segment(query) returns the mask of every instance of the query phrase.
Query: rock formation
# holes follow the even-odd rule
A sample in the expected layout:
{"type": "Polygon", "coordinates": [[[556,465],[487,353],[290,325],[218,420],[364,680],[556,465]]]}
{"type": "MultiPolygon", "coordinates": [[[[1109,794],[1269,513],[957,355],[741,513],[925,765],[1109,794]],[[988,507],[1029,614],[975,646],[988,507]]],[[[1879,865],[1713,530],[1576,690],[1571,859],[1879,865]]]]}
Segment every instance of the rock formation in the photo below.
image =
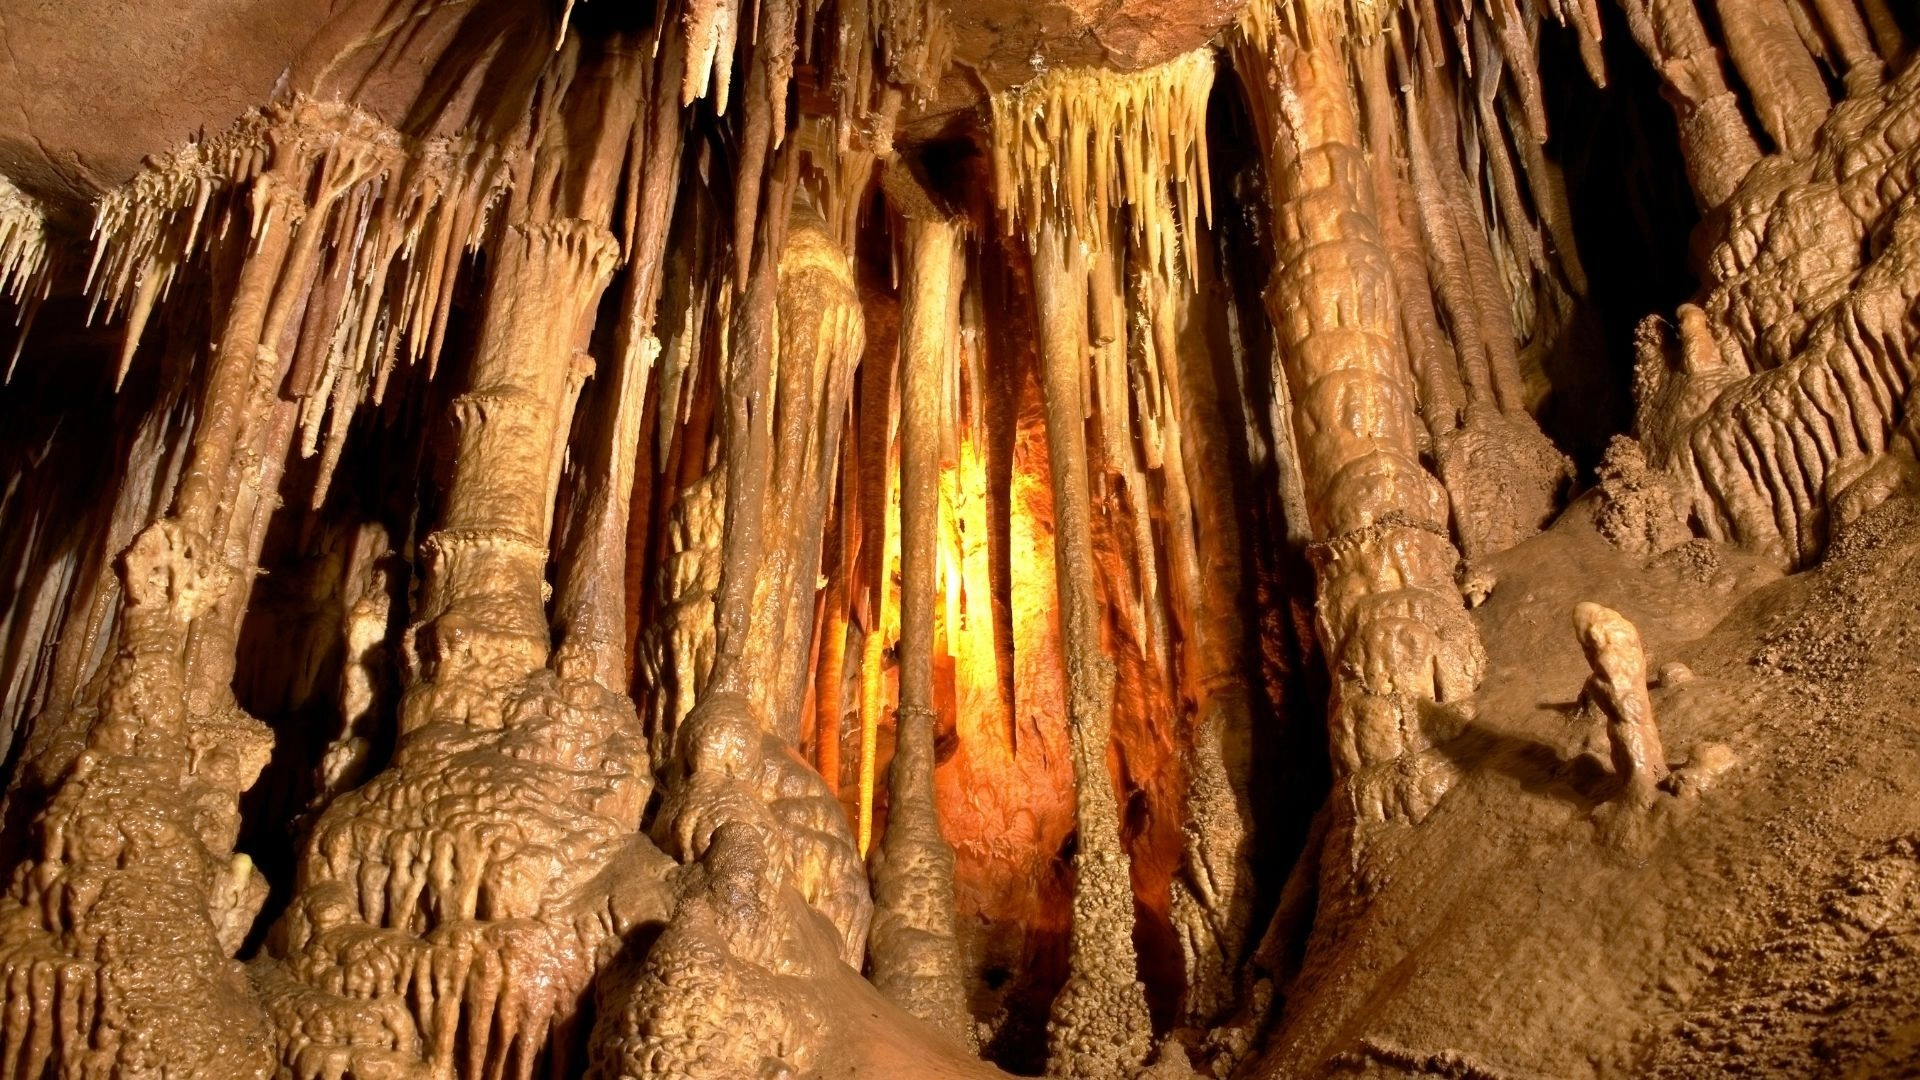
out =
{"type": "Polygon", "coordinates": [[[1914,633],[1920,513],[1920,15],[1894,0],[762,0],[349,0],[72,4],[0,11],[0,349],[1,688],[0,1077],[605,1078],[1151,1077],[1901,1075],[1918,1065],[1914,633]]]}
{"type": "Polygon", "coordinates": [[[1657,788],[1666,782],[1670,772],[1647,690],[1646,659],[1637,629],[1619,613],[1597,604],[1584,602],[1574,608],[1573,624],[1593,673],[1585,693],[1605,718],[1613,770],[1630,802],[1644,804],[1651,801],[1657,788]]]}

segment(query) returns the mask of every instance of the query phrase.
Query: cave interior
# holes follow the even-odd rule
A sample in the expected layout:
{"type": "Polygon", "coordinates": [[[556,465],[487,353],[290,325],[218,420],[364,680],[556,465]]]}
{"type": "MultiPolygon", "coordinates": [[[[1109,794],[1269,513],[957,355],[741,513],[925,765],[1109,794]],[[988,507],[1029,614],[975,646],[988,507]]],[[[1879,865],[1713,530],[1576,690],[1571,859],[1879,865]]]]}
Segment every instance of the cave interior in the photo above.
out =
{"type": "Polygon", "coordinates": [[[192,0],[0,4],[0,749],[0,1077],[346,1080],[992,1078],[1899,1076],[1920,1071],[1920,709],[1920,7],[1888,0],[192,0]]]}

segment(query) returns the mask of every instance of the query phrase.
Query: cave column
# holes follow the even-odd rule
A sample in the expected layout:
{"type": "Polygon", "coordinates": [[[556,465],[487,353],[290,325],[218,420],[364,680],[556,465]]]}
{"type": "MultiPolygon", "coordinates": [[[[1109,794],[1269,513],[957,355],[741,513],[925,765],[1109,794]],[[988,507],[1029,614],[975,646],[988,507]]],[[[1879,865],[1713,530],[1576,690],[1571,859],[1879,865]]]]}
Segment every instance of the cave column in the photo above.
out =
{"type": "Polygon", "coordinates": [[[1318,587],[1317,628],[1334,675],[1333,754],[1337,778],[1353,780],[1350,796],[1361,819],[1418,817],[1433,800],[1435,773],[1413,768],[1428,745],[1419,725],[1417,701],[1463,697],[1476,687],[1485,658],[1452,579],[1459,557],[1448,537],[1445,492],[1417,460],[1416,413],[1388,255],[1376,221],[1372,177],[1360,142],[1350,84],[1339,49],[1301,49],[1290,38],[1276,37],[1264,48],[1254,44],[1247,68],[1256,89],[1288,102],[1289,108],[1256,108],[1277,121],[1266,134],[1277,259],[1265,301],[1279,338],[1283,371],[1292,394],[1294,428],[1306,487],[1318,587]]]}
{"type": "Polygon", "coordinates": [[[889,773],[890,811],[873,871],[875,915],[870,935],[871,978],[884,994],[935,1027],[965,1043],[971,1030],[954,933],[954,851],[940,832],[934,785],[936,714],[933,695],[933,662],[937,587],[944,383],[951,362],[961,269],[958,226],[948,219],[928,215],[908,217],[901,364],[901,621],[896,742],[889,773]]]}
{"type": "Polygon", "coordinates": [[[615,264],[616,242],[603,225],[578,219],[518,222],[505,229],[499,243],[469,389],[454,402],[455,464],[442,524],[423,544],[425,561],[419,626],[433,628],[433,651],[440,669],[453,662],[493,688],[503,687],[546,664],[550,639],[545,609],[547,545],[567,408],[591,364],[577,344],[615,264]]]}
{"type": "Polygon", "coordinates": [[[1132,936],[1134,904],[1127,855],[1120,836],[1118,807],[1108,764],[1115,667],[1103,650],[1092,544],[1086,430],[1089,271],[1086,247],[1053,220],[1034,225],[1032,244],[1036,298],[1041,317],[1041,361],[1049,459],[1054,491],[1059,614],[1068,687],[1069,741],[1076,797],[1077,844],[1068,980],[1055,1001],[1049,1025],[1049,1074],[1091,1080],[1122,1075],[1145,1060],[1151,1029],[1132,936]]]}
{"type": "Polygon", "coordinates": [[[657,88],[678,83],[684,64],[684,43],[678,34],[667,34],[655,43],[660,57],[647,82],[646,114],[637,118],[630,154],[642,159],[626,246],[626,282],[614,349],[617,359],[606,373],[599,418],[602,435],[592,444],[591,476],[570,557],[561,560],[555,608],[560,641],[555,665],[564,671],[576,663],[604,687],[624,691],[631,683],[633,662],[627,588],[630,520],[650,380],[663,346],[654,333],[667,242],[679,187],[684,124],[676,97],[657,88]]]}
{"type": "Polygon", "coordinates": [[[1760,156],[1759,146],[1741,111],[1739,101],[1728,85],[1722,54],[1709,37],[1693,0],[1619,0],[1626,14],[1631,36],[1661,75],[1665,93],[1676,111],[1683,157],[1701,210],[1709,210],[1725,203],[1760,156]]]}

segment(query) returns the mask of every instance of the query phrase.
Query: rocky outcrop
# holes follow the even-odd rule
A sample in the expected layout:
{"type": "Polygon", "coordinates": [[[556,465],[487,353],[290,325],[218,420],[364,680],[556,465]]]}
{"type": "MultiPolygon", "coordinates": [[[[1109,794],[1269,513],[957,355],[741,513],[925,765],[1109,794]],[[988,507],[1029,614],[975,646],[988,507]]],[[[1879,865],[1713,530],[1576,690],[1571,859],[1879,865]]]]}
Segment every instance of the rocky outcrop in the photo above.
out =
{"type": "Polygon", "coordinates": [[[1724,234],[1708,260],[1713,276],[1700,304],[1680,309],[1677,329],[1655,322],[1644,329],[1638,378],[1639,432],[1650,462],[1675,474],[1688,493],[1688,516],[1709,536],[1760,548],[1797,567],[1817,557],[1829,540],[1831,511],[1855,477],[1876,473],[1874,462],[1913,457],[1907,429],[1917,338],[1909,314],[1920,294],[1912,269],[1920,255],[1920,221],[1912,198],[1920,159],[1920,73],[1910,67],[1900,77],[1835,108],[1812,152],[1767,159],[1728,202],[1724,234]]]}

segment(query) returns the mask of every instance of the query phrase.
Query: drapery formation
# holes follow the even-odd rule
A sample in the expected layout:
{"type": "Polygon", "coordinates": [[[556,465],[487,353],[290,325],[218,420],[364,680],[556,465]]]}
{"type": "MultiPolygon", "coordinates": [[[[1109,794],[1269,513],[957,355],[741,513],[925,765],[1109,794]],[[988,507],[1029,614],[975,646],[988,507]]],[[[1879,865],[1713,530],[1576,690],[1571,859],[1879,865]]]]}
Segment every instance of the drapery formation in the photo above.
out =
{"type": "Polygon", "coordinates": [[[97,497],[57,519],[58,483],[32,471],[4,497],[18,577],[5,610],[9,890],[0,907],[0,1033],[9,1075],[394,1076],[774,1076],[918,1053],[955,1076],[982,1069],[968,1050],[1074,1077],[1126,1076],[1178,1045],[1232,1068],[1266,999],[1242,975],[1292,857],[1261,824],[1260,755],[1301,786],[1331,768],[1334,865],[1361,866],[1369,837],[1423,820],[1457,775],[1438,745],[1485,677],[1485,653],[1459,583],[1563,509],[1575,469],[1537,420],[1559,357],[1606,364],[1538,63],[1546,35],[1568,35],[1593,80],[1607,78],[1606,25],[1623,26],[1671,104],[1707,251],[1702,293],[1637,337],[1635,429],[1601,471],[1669,504],[1621,528],[1647,553],[1699,533],[1808,565],[1841,527],[1920,480],[1911,415],[1920,93],[1908,22],[1880,0],[1617,0],[1617,19],[1592,0],[1259,1],[1130,52],[1129,70],[1003,61],[949,5],[898,0],[663,0],[655,5],[368,3],[344,4],[268,103],[100,196],[83,239],[39,197],[0,176],[0,278],[31,368],[38,334],[102,321],[97,497]],[[1318,709],[1327,721],[1302,752],[1283,719],[1318,709]]]}

